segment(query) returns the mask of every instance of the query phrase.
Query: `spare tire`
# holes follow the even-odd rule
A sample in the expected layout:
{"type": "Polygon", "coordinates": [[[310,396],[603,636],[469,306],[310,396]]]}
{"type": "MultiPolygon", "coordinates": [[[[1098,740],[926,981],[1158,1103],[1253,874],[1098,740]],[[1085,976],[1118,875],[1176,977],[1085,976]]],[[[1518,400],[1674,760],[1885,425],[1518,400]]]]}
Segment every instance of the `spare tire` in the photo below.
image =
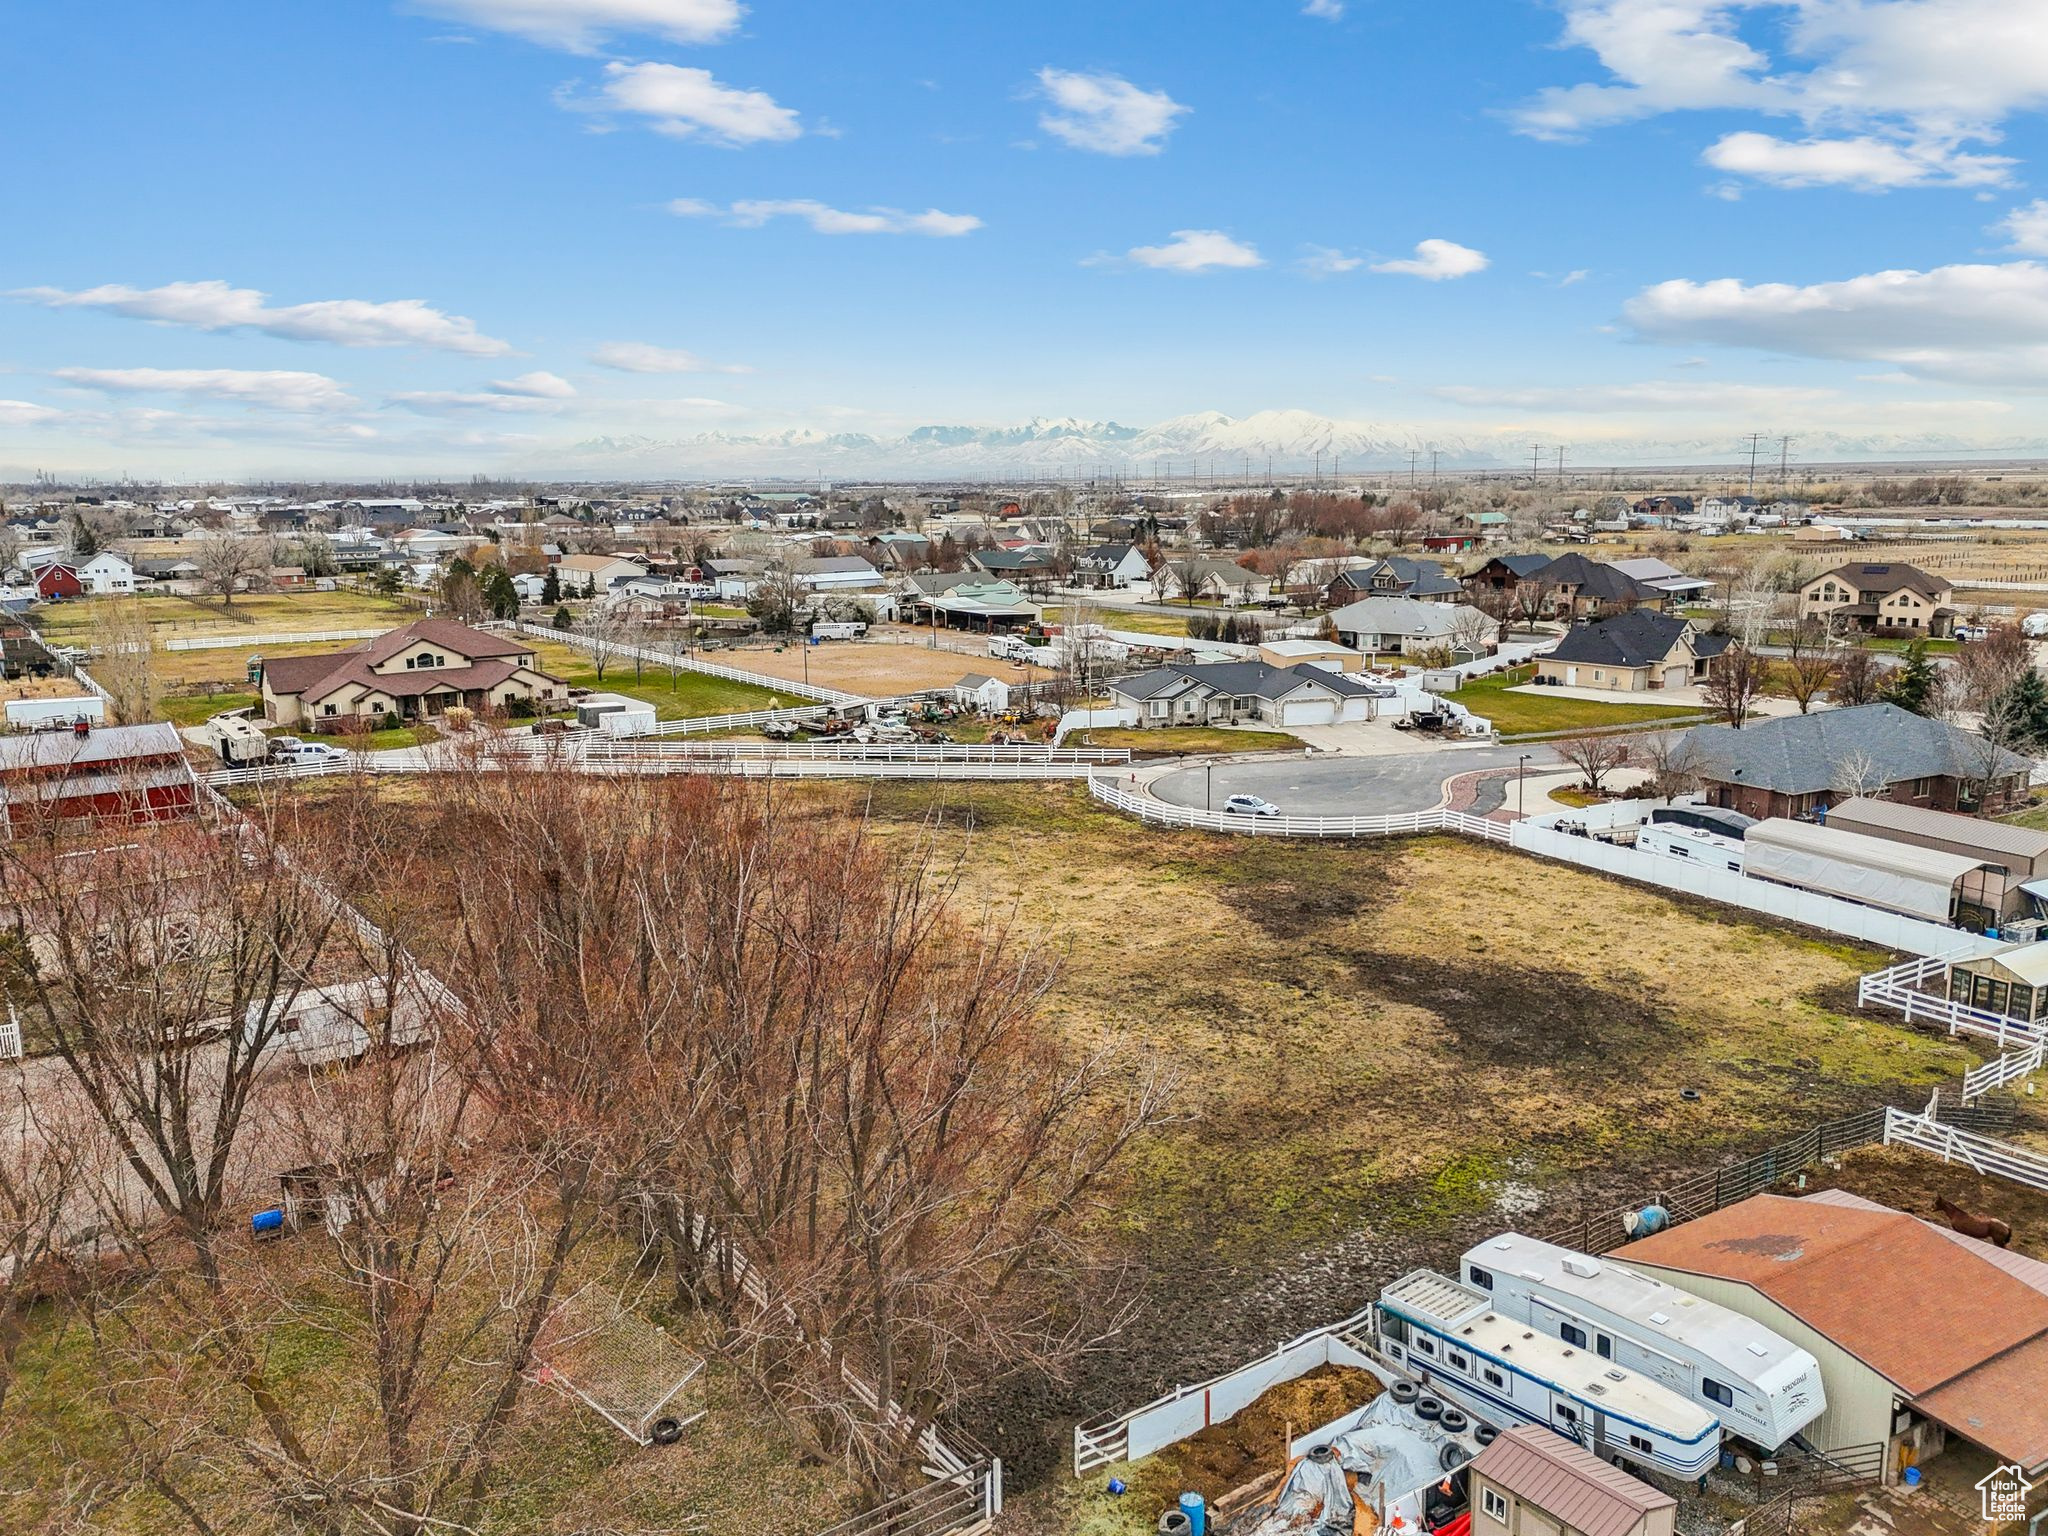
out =
{"type": "Polygon", "coordinates": [[[1444,1404],[1436,1397],[1424,1394],[1418,1397],[1413,1406],[1417,1416],[1426,1421],[1435,1421],[1439,1419],[1444,1409],[1444,1404]]]}
{"type": "Polygon", "coordinates": [[[683,1426],[679,1420],[673,1417],[663,1417],[656,1420],[650,1429],[650,1438],[655,1444],[670,1445],[677,1443],[683,1436],[683,1426]]]}
{"type": "Polygon", "coordinates": [[[1389,1388],[1389,1394],[1397,1404],[1410,1405],[1417,1401],[1420,1391],[1416,1383],[1406,1380],[1397,1380],[1389,1388]]]}
{"type": "Polygon", "coordinates": [[[1465,1465],[1472,1458],[1463,1447],[1456,1444],[1447,1444],[1442,1447],[1439,1457],[1440,1467],[1447,1472],[1453,1472],[1465,1465]]]}
{"type": "Polygon", "coordinates": [[[1439,1421],[1442,1428],[1447,1432],[1453,1434],[1461,1434],[1468,1428],[1470,1421],[1467,1415],[1456,1406],[1446,1405],[1441,1413],[1439,1421]]]}
{"type": "Polygon", "coordinates": [[[1482,1448],[1493,1443],[1498,1436],[1499,1432],[1495,1426],[1481,1421],[1475,1425],[1473,1432],[1474,1441],[1482,1448]]]}

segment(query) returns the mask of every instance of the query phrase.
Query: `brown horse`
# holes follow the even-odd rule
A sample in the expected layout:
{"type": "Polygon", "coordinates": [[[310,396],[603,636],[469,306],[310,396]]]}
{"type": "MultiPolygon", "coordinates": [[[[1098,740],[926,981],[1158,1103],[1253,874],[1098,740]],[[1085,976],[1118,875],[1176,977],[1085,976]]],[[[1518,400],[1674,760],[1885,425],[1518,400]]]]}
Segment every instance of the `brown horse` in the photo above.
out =
{"type": "Polygon", "coordinates": [[[1965,1235],[1988,1241],[2001,1248],[2009,1246],[2012,1235],[2010,1225],[2000,1218],[1976,1216],[1942,1195],[1935,1202],[1937,1211],[1947,1219],[1952,1229],[1965,1235]]]}

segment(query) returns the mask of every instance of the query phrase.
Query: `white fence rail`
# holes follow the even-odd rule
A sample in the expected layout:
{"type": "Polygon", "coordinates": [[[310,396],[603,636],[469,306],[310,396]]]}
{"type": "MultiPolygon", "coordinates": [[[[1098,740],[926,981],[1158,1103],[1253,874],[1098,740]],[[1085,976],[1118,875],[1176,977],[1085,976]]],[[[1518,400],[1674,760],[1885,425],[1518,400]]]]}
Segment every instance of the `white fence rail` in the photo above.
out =
{"type": "Polygon", "coordinates": [[[839,742],[794,744],[740,742],[684,743],[625,738],[590,740],[584,752],[593,760],[628,761],[696,760],[703,761],[785,760],[1051,764],[1122,767],[1132,760],[1128,749],[1064,749],[1033,745],[929,744],[881,745],[839,742]]]}
{"type": "Polygon", "coordinates": [[[1370,1309],[1344,1321],[1311,1331],[1276,1346],[1272,1353],[1237,1369],[1193,1385],[1182,1386],[1124,1414],[1076,1425],[1073,1440],[1073,1468],[1076,1478],[1101,1467],[1141,1459],[1234,1416],[1273,1387],[1325,1365],[1336,1364],[1371,1369],[1376,1365],[1349,1336],[1372,1327],[1370,1309]]]}
{"type": "Polygon", "coordinates": [[[166,639],[162,648],[169,651],[196,651],[353,640],[376,637],[387,632],[389,626],[374,628],[357,628],[258,634],[188,636],[166,639]]]}
{"type": "Polygon", "coordinates": [[[11,1002],[7,1005],[5,1018],[0,1018],[0,1060],[18,1060],[25,1054],[25,1043],[24,1034],[16,1011],[11,1002]]]}
{"type": "Polygon", "coordinates": [[[732,729],[742,729],[784,723],[801,725],[821,719],[830,712],[830,706],[809,706],[680,719],[658,722],[652,732],[656,736],[699,734],[732,729]]]}
{"type": "MultiPolygon", "coordinates": [[[[634,659],[663,668],[671,667],[749,684],[774,692],[788,693],[834,705],[868,703],[868,698],[823,686],[746,671],[738,668],[646,648],[613,642],[603,646],[608,656],[629,661],[634,659]]],[[[590,636],[573,630],[560,631],[517,619],[506,626],[531,638],[564,644],[588,651],[599,646],[590,636]]]]}
{"type": "Polygon", "coordinates": [[[1965,1074],[1962,1093],[1963,1102],[1967,1104],[1992,1092],[2020,1081],[2042,1069],[2048,1050],[2048,1043],[2038,1042],[2029,1047],[2004,1055],[1965,1074]]]}
{"type": "Polygon", "coordinates": [[[919,761],[752,759],[717,756],[697,759],[659,759],[593,760],[581,765],[580,772],[600,776],[713,774],[744,778],[839,778],[1016,781],[1078,779],[1096,774],[1097,766],[1083,763],[1027,763],[919,761]]]}
{"type": "Polygon", "coordinates": [[[1939,1123],[1929,1116],[1888,1109],[1886,1115],[1885,1144],[1910,1146],[1940,1157],[1944,1163],[1959,1163],[1982,1175],[2002,1177],[2035,1189],[2048,1190],[2048,1156],[2019,1146],[1939,1123]]]}
{"type": "Polygon", "coordinates": [[[1448,830],[1503,844],[1511,840],[1508,825],[1441,809],[1390,816],[1364,817],[1258,817],[1177,807],[1122,787],[1098,776],[1089,781],[1092,798],[1151,824],[1256,836],[1335,838],[1343,839],[1409,835],[1448,830]]]}

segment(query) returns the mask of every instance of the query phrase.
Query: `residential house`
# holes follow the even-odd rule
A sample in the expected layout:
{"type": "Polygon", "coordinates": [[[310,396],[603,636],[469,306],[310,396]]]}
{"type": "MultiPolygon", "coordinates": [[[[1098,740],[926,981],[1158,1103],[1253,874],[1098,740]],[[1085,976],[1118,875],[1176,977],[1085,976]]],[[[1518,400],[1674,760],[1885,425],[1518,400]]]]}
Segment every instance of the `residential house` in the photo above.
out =
{"type": "Polygon", "coordinates": [[[1801,618],[1818,619],[1837,629],[1853,628],[1882,635],[1942,637],[1950,633],[1957,614],[1949,604],[1954,591],[1951,583],[1904,563],[1850,563],[1816,576],[1800,589],[1801,618]]]}
{"type": "Polygon", "coordinates": [[[261,689],[265,719],[276,725],[303,725],[326,731],[354,721],[373,723],[390,713],[408,721],[434,717],[457,705],[479,711],[523,703],[542,708],[567,698],[566,684],[540,669],[530,641],[514,635],[483,632],[446,619],[428,618],[338,652],[277,658],[263,663],[261,689]]]}
{"type": "Polygon", "coordinates": [[[1673,1536],[1676,1526],[1677,1498],[1636,1478],[1545,1425],[1519,1424],[1502,1432],[1467,1466],[1471,1536],[1673,1536]]]}
{"type": "Polygon", "coordinates": [[[1696,512],[1695,501],[1691,496],[1661,494],[1642,498],[1632,504],[1631,511],[1637,517],[1645,519],[1658,519],[1667,520],[1678,517],[1690,517],[1696,512]]]}
{"type": "Polygon", "coordinates": [[[1698,504],[1698,515],[1711,520],[1726,521],[1755,514],[1762,506],[1756,497],[1744,494],[1740,495],[1729,494],[1704,498],[1698,504]]]}
{"type": "Polygon", "coordinates": [[[294,565],[271,566],[266,573],[266,580],[271,587],[281,590],[305,589],[310,583],[306,570],[302,567],[294,565]]]}
{"type": "Polygon", "coordinates": [[[968,563],[976,570],[992,578],[1026,585],[1050,581],[1053,574],[1053,550],[1048,546],[1029,544],[1017,547],[1000,547],[977,550],[968,557],[968,563]]]}
{"type": "Polygon", "coordinates": [[[1738,730],[1727,726],[1700,726],[1686,733],[1684,748],[1702,779],[1710,803],[1758,818],[1801,817],[1860,794],[1932,809],[1997,814],[2024,802],[2033,762],[1948,723],[1919,716],[1886,702],[1753,722],[1738,730]]]}
{"type": "Polygon", "coordinates": [[[932,544],[924,535],[903,531],[888,531],[877,535],[868,542],[872,553],[871,562],[883,568],[904,571],[920,569],[929,564],[932,558],[932,544]]]}
{"type": "Polygon", "coordinates": [[[1639,608],[1572,627],[1550,652],[1537,659],[1537,678],[1565,686],[1633,692],[1685,687],[1707,680],[1712,660],[1727,649],[1731,637],[1702,633],[1684,618],[1639,608]]]}
{"type": "Polygon", "coordinates": [[[1126,543],[1108,543],[1081,550],[1076,557],[1072,582],[1074,586],[1098,589],[1124,589],[1150,578],[1151,570],[1146,557],[1136,546],[1126,543]]]}
{"type": "Polygon", "coordinates": [[[1342,643],[1360,652],[1413,655],[1445,648],[1467,660],[1490,654],[1498,644],[1500,624],[1473,607],[1399,596],[1370,596],[1333,611],[1329,616],[1342,643]]]}
{"type": "Polygon", "coordinates": [[[881,574],[862,556],[831,556],[800,559],[792,563],[791,571],[799,585],[810,591],[826,593],[876,587],[882,582],[881,574]]]}
{"type": "Polygon", "coordinates": [[[1824,1455],[1855,1453],[1890,1482],[1908,1462],[1925,1463],[1960,1439],[2036,1478],[2048,1464],[2048,1265],[1842,1191],[1831,1190],[1801,1198],[1762,1194],[1619,1248],[1616,1262],[1751,1318],[1814,1355],[1820,1366],[1827,1411],[1803,1429],[1802,1438],[1824,1455]]]}
{"type": "Polygon", "coordinates": [[[49,817],[135,823],[180,818],[197,813],[198,787],[175,725],[158,723],[0,736],[0,814],[11,835],[23,835],[46,823],[49,817]]]}
{"type": "Polygon", "coordinates": [[[1349,676],[1317,667],[1277,667],[1261,660],[1221,663],[1170,664],[1109,683],[1113,704],[1134,712],[1140,728],[1198,725],[1228,725],[1259,722],[1282,727],[1323,725],[1371,719],[1374,690],[1349,676]]]}
{"type": "Polygon", "coordinates": [[[1557,617],[1582,619],[1644,607],[1662,610],[1672,603],[1671,595],[1614,567],[1575,552],[1558,556],[1524,579],[1546,593],[1546,608],[1557,617]]]}
{"type": "Polygon", "coordinates": [[[44,566],[34,573],[33,585],[38,597],[45,600],[76,598],[83,595],[86,589],[74,566],[63,561],[55,561],[44,566]]]}
{"type": "Polygon", "coordinates": [[[1337,574],[1325,587],[1324,606],[1333,607],[1367,597],[1398,597],[1430,602],[1451,603],[1461,599],[1464,589],[1435,561],[1393,556],[1337,574]]]}
{"type": "Polygon", "coordinates": [[[1188,599],[1217,601],[1230,606],[1240,606],[1264,601],[1271,595],[1271,580],[1231,561],[1205,557],[1170,558],[1153,578],[1154,592],[1164,600],[1183,601],[1188,599]]]}
{"type": "Polygon", "coordinates": [[[74,563],[73,568],[84,590],[93,595],[122,594],[133,592],[137,584],[134,565],[127,556],[113,550],[102,550],[83,562],[74,563]]]}
{"type": "Polygon", "coordinates": [[[615,583],[646,574],[646,567],[639,562],[615,555],[577,554],[562,556],[554,565],[560,590],[565,597],[608,593],[615,583]]]}
{"type": "Polygon", "coordinates": [[[137,558],[133,563],[137,586],[148,585],[175,593],[197,592],[203,581],[203,571],[196,561],[184,558],[137,558]]]}
{"type": "Polygon", "coordinates": [[[1276,667],[1311,666],[1344,673],[1358,673],[1365,669],[1366,657],[1358,651],[1347,646],[1323,640],[1284,639],[1262,642],[1257,646],[1258,658],[1276,667]]]}
{"type": "Polygon", "coordinates": [[[1496,555],[1461,578],[1461,584],[1468,597],[1475,597],[1482,592],[1520,591],[1524,583],[1551,563],[1553,557],[1539,553],[1496,555]]]}

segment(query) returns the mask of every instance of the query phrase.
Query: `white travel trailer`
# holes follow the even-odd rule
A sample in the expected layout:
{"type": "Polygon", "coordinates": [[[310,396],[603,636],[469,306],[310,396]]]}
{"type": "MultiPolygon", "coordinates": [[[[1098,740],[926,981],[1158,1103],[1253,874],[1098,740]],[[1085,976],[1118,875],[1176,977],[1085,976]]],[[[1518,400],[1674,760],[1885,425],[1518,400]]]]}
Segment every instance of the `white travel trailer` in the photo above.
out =
{"type": "Polygon", "coordinates": [[[1467,1251],[1460,1264],[1465,1284],[1488,1296],[1498,1313],[1656,1381],[1714,1412],[1731,1432],[1765,1452],[1777,1449],[1826,1410],[1819,1364],[1811,1354],[1749,1318],[1615,1263],[1509,1232],[1467,1251]]]}
{"type": "Polygon", "coordinates": [[[1418,1269],[1385,1287],[1376,1306],[1378,1329],[1386,1356],[1419,1378],[1423,1387],[1498,1428],[1523,1422],[1548,1427],[1608,1460],[1630,1462],[1686,1481],[1701,1477],[1718,1462],[1723,1426],[1717,1415],[1644,1374],[1543,1333],[1494,1309],[1490,1294],[1431,1271],[1418,1269]]]}

